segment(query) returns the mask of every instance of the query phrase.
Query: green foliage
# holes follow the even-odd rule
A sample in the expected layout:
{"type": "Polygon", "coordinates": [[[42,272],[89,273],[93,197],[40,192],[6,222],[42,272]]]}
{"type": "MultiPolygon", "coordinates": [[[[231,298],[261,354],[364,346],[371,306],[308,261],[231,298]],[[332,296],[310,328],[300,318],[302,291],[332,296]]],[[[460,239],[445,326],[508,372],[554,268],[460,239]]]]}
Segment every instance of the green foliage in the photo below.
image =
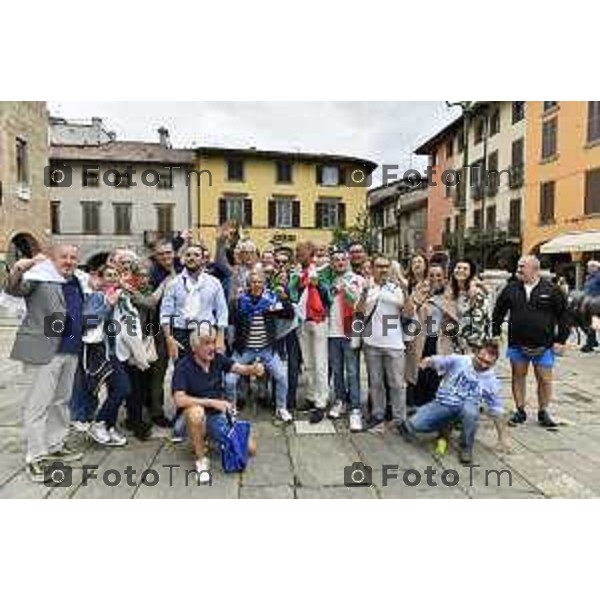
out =
{"type": "Polygon", "coordinates": [[[351,243],[358,242],[362,243],[367,253],[371,253],[373,245],[373,238],[371,230],[369,214],[367,210],[363,209],[357,216],[353,225],[344,229],[339,227],[334,230],[332,234],[332,245],[347,248],[351,243]]]}

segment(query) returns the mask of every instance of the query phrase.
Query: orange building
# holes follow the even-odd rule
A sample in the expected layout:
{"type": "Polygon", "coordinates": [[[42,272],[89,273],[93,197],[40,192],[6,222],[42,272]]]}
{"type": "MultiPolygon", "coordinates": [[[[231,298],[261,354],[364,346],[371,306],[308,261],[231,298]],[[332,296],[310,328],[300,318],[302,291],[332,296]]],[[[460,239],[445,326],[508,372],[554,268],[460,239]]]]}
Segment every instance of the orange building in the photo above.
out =
{"type": "Polygon", "coordinates": [[[527,103],[526,184],[523,246],[524,252],[541,253],[546,257],[545,262],[557,272],[570,270],[572,275],[576,263],[577,267],[577,278],[581,281],[583,262],[600,253],[600,101],[559,102],[555,101],[536,101],[527,103]]]}

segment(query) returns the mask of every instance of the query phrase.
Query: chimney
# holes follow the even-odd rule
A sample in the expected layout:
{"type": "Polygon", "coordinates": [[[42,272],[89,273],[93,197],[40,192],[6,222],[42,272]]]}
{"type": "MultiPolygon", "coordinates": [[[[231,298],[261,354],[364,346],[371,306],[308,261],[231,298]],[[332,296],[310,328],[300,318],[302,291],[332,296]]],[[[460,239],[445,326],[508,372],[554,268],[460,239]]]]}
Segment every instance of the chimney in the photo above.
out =
{"type": "Polygon", "coordinates": [[[160,146],[163,148],[170,148],[172,147],[171,143],[168,129],[163,126],[158,129],[160,146]]]}

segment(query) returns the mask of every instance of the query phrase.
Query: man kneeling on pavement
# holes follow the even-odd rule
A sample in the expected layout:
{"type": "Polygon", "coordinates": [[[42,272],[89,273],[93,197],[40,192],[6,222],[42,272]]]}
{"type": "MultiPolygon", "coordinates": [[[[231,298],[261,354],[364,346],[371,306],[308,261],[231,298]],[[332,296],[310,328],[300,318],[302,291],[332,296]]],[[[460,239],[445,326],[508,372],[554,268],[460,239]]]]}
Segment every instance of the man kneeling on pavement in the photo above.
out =
{"type": "MultiPolygon", "coordinates": [[[[176,432],[184,429],[190,436],[199,483],[208,484],[211,480],[209,459],[205,455],[205,439],[207,435],[219,447],[224,442],[230,427],[227,416],[233,409],[232,403],[225,399],[224,378],[226,374],[233,373],[243,376],[253,376],[260,377],[264,375],[264,366],[260,363],[249,365],[239,364],[222,354],[216,352],[217,336],[212,327],[205,327],[203,323],[197,331],[193,331],[190,339],[192,354],[177,362],[172,381],[172,392],[177,409],[176,432]]],[[[252,456],[256,450],[252,436],[249,441],[249,452],[252,456]]]]}
{"type": "Polygon", "coordinates": [[[418,434],[441,432],[458,420],[462,426],[460,446],[460,460],[462,464],[471,464],[473,460],[472,452],[479,423],[481,400],[485,403],[497,430],[500,451],[508,451],[505,424],[503,418],[503,403],[499,396],[500,386],[493,369],[499,355],[499,348],[496,342],[485,342],[477,353],[471,356],[459,355],[435,356],[424,359],[421,364],[421,368],[435,368],[443,377],[434,401],[420,408],[415,415],[401,426],[401,433],[410,439],[415,439],[418,434]]]}

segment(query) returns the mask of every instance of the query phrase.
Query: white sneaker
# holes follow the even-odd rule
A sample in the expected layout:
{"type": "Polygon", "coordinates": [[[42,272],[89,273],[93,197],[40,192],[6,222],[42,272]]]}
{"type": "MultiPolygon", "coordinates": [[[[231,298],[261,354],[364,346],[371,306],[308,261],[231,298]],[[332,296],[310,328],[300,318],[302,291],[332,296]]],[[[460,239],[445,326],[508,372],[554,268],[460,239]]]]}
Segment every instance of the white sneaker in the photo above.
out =
{"type": "Polygon", "coordinates": [[[289,411],[286,408],[276,409],[276,418],[284,423],[290,423],[293,421],[293,417],[289,411]]]}
{"type": "Polygon", "coordinates": [[[201,459],[198,459],[195,464],[199,485],[205,485],[210,484],[212,479],[210,469],[210,460],[205,457],[201,459]]]}
{"type": "Polygon", "coordinates": [[[351,412],[349,419],[350,429],[351,432],[358,432],[362,431],[363,427],[362,421],[362,417],[360,409],[356,409],[351,412]]]}
{"type": "Polygon", "coordinates": [[[121,433],[113,427],[108,432],[110,439],[110,444],[108,445],[121,447],[127,445],[127,438],[121,433]]]}
{"type": "Polygon", "coordinates": [[[344,402],[340,400],[336,400],[329,411],[328,417],[332,419],[338,419],[344,414],[345,410],[344,402]]]}
{"type": "Polygon", "coordinates": [[[102,445],[111,445],[111,437],[107,430],[104,422],[95,422],[90,425],[87,433],[93,440],[102,445]]]}
{"type": "Polygon", "coordinates": [[[91,424],[89,422],[73,421],[71,424],[72,429],[76,432],[79,433],[87,433],[89,429],[91,424]]]}

